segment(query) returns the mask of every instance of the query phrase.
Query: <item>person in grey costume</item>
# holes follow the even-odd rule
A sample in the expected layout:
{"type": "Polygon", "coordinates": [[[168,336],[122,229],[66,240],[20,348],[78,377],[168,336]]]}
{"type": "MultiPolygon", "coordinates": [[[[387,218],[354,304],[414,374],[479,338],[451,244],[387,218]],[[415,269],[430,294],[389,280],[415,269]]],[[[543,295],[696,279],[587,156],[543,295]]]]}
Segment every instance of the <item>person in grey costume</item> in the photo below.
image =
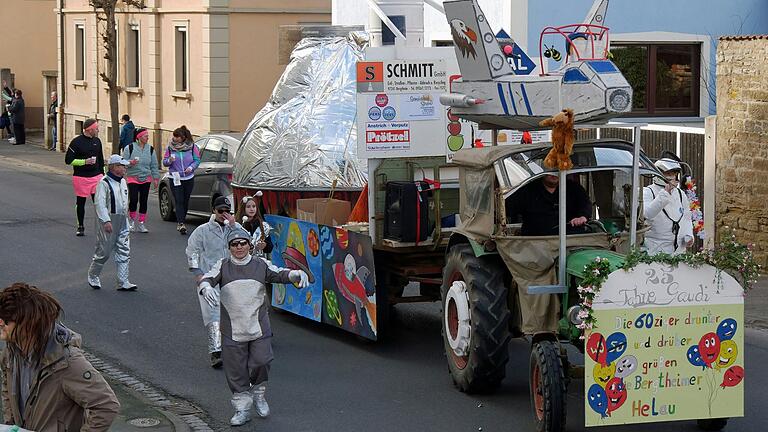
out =
{"type": "MultiPolygon", "coordinates": [[[[205,273],[211,270],[216,263],[229,254],[226,239],[230,231],[237,226],[231,212],[231,206],[229,200],[225,197],[218,197],[214,200],[213,213],[209,221],[197,227],[190,236],[186,250],[189,271],[195,275],[196,280],[195,288],[205,273]]],[[[221,352],[220,314],[218,305],[212,306],[198,295],[203,322],[206,329],[211,367],[218,368],[222,367],[221,352]]]]}
{"type": "Polygon", "coordinates": [[[257,413],[261,418],[269,416],[269,406],[265,398],[266,384],[273,355],[271,343],[272,334],[268,311],[266,283],[294,283],[300,288],[308,287],[308,276],[304,271],[278,268],[269,264],[266,260],[251,255],[252,235],[240,226],[230,232],[227,238],[230,256],[219,261],[202,279],[199,286],[199,295],[212,306],[221,304],[222,356],[227,383],[233,394],[231,401],[235,413],[230,420],[231,426],[241,426],[251,419],[251,410],[254,405],[257,413]]]}
{"type": "Polygon", "coordinates": [[[128,193],[127,184],[124,178],[128,162],[118,155],[111,155],[108,161],[108,174],[99,181],[96,190],[94,201],[97,218],[96,222],[97,244],[87,275],[88,284],[94,289],[101,289],[100,275],[104,265],[113,254],[117,269],[117,290],[122,291],[134,291],[138,287],[129,281],[129,268],[130,252],[128,216],[128,193]]]}

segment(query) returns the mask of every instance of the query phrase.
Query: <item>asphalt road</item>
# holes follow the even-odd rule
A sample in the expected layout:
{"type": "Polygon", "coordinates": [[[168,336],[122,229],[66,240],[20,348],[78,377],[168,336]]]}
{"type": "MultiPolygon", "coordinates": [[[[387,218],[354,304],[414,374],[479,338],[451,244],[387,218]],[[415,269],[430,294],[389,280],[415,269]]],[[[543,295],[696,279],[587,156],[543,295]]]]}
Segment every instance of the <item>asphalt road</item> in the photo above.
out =
{"type": "MultiPolygon", "coordinates": [[[[98,356],[115,361],[140,378],[200,406],[207,412],[211,426],[218,430],[226,429],[231,410],[223,371],[210,370],[197,298],[184,256],[186,237],[179,236],[173,223],[160,222],[155,197],[150,200],[149,235],[135,234],[132,239],[131,280],[141,288],[133,294],[114,291],[114,264],[108,263],[101,278],[105,288],[97,292],[88,287],[85,277],[94,244],[92,207],[87,212],[86,237],[74,237],[75,219],[70,177],[36,171],[0,162],[0,288],[16,281],[26,281],[51,291],[62,301],[66,312],[65,323],[83,335],[85,347],[98,356]]],[[[526,343],[517,339],[510,345],[511,357],[505,382],[495,395],[479,396],[462,394],[454,389],[448,376],[440,336],[439,305],[398,305],[393,338],[377,344],[362,342],[349,334],[290,315],[272,314],[275,355],[268,394],[273,416],[266,420],[256,420],[243,430],[302,431],[532,431],[527,373],[529,349],[526,343]]],[[[731,420],[727,430],[738,431],[762,430],[768,421],[762,389],[768,387],[768,375],[760,367],[768,363],[768,333],[748,331],[746,335],[748,376],[745,418],[731,420]]],[[[583,381],[573,381],[568,392],[568,431],[583,431],[583,381]]],[[[609,428],[603,429],[625,431],[697,431],[694,421],[683,422],[609,428]]]]}

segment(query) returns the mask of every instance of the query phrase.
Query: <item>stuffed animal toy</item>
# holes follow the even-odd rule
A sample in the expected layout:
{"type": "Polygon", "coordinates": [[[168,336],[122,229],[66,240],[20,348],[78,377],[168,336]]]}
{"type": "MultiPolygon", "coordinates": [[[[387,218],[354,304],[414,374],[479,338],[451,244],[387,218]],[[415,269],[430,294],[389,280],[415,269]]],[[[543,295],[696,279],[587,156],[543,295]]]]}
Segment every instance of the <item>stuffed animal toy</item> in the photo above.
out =
{"type": "Polygon", "coordinates": [[[570,157],[574,142],[574,117],[572,109],[565,109],[558,113],[552,117],[544,120],[539,123],[540,126],[552,128],[552,140],[553,146],[544,160],[544,165],[548,168],[555,168],[561,170],[567,170],[572,168],[573,164],[570,157]]]}

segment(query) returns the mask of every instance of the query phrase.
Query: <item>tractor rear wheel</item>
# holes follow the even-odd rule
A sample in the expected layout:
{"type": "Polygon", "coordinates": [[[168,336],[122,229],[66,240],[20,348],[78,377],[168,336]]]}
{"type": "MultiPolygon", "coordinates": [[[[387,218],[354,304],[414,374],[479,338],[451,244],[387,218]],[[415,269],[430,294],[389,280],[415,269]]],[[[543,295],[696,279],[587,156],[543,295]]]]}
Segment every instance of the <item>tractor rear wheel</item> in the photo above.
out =
{"type": "Polygon", "coordinates": [[[505,376],[505,369],[509,358],[508,345],[510,339],[509,324],[510,313],[507,304],[507,288],[505,284],[506,265],[496,256],[476,257],[471,247],[465,243],[452,247],[447,253],[441,290],[443,317],[443,339],[451,377],[460,391],[469,393],[490,392],[497,388],[505,376]]]}

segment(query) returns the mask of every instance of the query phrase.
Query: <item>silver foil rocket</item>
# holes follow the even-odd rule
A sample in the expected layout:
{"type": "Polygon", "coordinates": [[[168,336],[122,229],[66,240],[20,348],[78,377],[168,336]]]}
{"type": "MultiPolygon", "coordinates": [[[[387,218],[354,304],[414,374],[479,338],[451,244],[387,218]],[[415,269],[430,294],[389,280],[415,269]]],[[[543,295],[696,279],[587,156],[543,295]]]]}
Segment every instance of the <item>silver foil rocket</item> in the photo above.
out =
{"type": "Polygon", "coordinates": [[[360,189],[367,181],[364,161],[357,158],[356,119],[356,62],[363,59],[363,50],[368,42],[367,34],[360,32],[351,32],[347,37],[322,37],[302,39],[292,52],[290,62],[276,85],[266,106],[255,115],[243,137],[234,165],[233,185],[248,188],[295,190],[319,190],[330,189],[335,179],[339,190],[360,189]]]}

